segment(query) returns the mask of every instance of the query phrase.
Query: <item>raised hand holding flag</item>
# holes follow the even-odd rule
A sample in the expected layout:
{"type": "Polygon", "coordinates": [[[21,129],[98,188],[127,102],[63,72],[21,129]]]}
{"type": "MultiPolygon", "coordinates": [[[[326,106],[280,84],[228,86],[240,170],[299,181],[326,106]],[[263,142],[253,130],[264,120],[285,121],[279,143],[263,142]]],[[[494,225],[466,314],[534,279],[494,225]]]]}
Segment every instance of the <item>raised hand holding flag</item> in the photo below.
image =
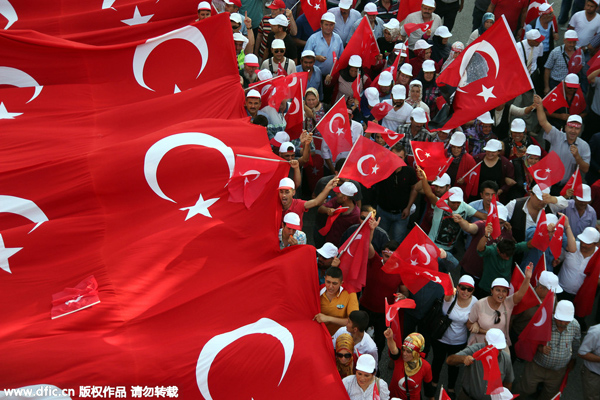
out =
{"type": "Polygon", "coordinates": [[[332,157],[335,160],[340,153],[348,151],[352,148],[352,140],[350,122],[344,98],[345,97],[341,97],[313,129],[318,130],[331,151],[332,157]]]}
{"type": "Polygon", "coordinates": [[[561,196],[566,196],[569,189],[573,189],[573,195],[579,197],[583,197],[583,190],[581,174],[579,172],[579,164],[574,173],[569,179],[563,188],[560,193],[561,196]]]}
{"type": "Polygon", "coordinates": [[[534,165],[528,168],[528,171],[535,180],[537,184],[542,191],[561,181],[565,173],[564,164],[556,152],[552,151],[534,165]]]}
{"type": "Polygon", "coordinates": [[[396,132],[382,126],[372,121],[368,121],[368,125],[364,132],[373,133],[378,133],[382,135],[382,137],[388,146],[393,147],[393,145],[403,138],[405,135],[396,132]]]}
{"type": "Polygon", "coordinates": [[[565,95],[564,86],[561,82],[544,97],[542,101],[543,107],[547,110],[550,115],[560,108],[568,108],[569,106],[565,95]]]}
{"type": "Polygon", "coordinates": [[[500,236],[501,232],[500,222],[498,213],[497,204],[497,197],[494,193],[490,205],[490,209],[487,216],[486,221],[486,225],[491,223],[493,229],[491,235],[493,239],[497,239],[500,236]]]}
{"type": "Polygon", "coordinates": [[[547,226],[546,214],[544,209],[542,209],[539,216],[533,238],[531,240],[531,244],[537,249],[543,252],[547,249],[550,243],[550,239],[547,226]]]}
{"type": "Polygon", "coordinates": [[[550,241],[550,250],[555,259],[559,258],[561,254],[563,245],[563,234],[565,229],[566,217],[563,213],[556,224],[554,233],[550,241]]]}

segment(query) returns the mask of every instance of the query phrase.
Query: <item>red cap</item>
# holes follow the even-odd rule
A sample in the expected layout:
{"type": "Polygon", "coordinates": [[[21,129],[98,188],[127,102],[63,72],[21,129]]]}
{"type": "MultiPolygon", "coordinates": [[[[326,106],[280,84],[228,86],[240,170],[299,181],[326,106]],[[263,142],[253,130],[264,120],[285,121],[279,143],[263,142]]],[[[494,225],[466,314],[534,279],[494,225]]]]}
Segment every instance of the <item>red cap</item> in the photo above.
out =
{"type": "Polygon", "coordinates": [[[223,1],[227,4],[231,4],[235,5],[239,8],[241,8],[242,7],[241,0],[225,0],[223,1]]]}
{"type": "Polygon", "coordinates": [[[285,9],[286,7],[286,6],[283,0],[273,0],[269,6],[267,6],[267,8],[272,9],[285,9]]]}

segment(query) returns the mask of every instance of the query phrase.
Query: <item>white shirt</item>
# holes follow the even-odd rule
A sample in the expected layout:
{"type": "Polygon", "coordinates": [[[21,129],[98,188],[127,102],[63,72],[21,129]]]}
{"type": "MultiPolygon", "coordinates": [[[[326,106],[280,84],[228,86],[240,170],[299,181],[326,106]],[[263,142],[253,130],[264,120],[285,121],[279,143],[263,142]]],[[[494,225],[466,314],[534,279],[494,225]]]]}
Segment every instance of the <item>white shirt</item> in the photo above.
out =
{"type": "MultiPolygon", "coordinates": [[[[470,304],[464,308],[460,307],[457,301],[449,316],[452,322],[442,337],[439,341],[446,344],[453,345],[460,345],[466,343],[468,334],[466,324],[468,320],[470,311],[473,306],[478,300],[475,296],[472,296],[470,304]]],[[[443,310],[444,314],[447,314],[451,304],[455,300],[453,299],[449,302],[444,301],[443,310]]]]}
{"type": "Polygon", "coordinates": [[[579,11],[573,15],[569,23],[570,27],[571,25],[577,33],[578,37],[577,47],[587,46],[590,42],[593,36],[600,31],[600,17],[597,13],[592,20],[588,21],[585,14],[585,11],[579,11]]]}
{"type": "MultiPolygon", "coordinates": [[[[571,294],[576,294],[583,283],[586,277],[584,273],[588,263],[593,254],[585,259],[580,251],[580,242],[576,241],[577,251],[573,253],[566,252],[565,259],[559,273],[559,283],[563,290],[571,294]]],[[[594,251],[597,251],[597,247],[594,251]]]]}
{"type": "MultiPolygon", "coordinates": [[[[373,356],[376,362],[376,365],[378,365],[378,354],[377,347],[374,342],[370,335],[365,332],[362,339],[360,343],[355,343],[354,348],[355,353],[359,356],[363,354],[369,354],[373,356]]],[[[343,333],[349,334],[346,327],[341,327],[332,337],[333,345],[334,349],[337,338],[343,333]]]]}
{"type": "Polygon", "coordinates": [[[530,53],[532,48],[528,43],[527,38],[516,44],[517,51],[525,67],[532,57],[532,59],[530,67],[528,71],[530,75],[537,69],[537,58],[543,55],[543,45],[539,45],[533,48],[533,52],[530,57],[530,53]]]}
{"type": "MultiPolygon", "coordinates": [[[[399,125],[405,124],[407,120],[410,120],[410,115],[413,109],[412,107],[405,102],[401,108],[397,110],[393,108],[389,111],[387,115],[382,119],[381,124],[384,127],[395,132],[399,125]]],[[[384,100],[383,102],[393,105],[392,100],[384,100]]]]}
{"type": "MultiPolygon", "coordinates": [[[[355,143],[359,136],[363,136],[364,133],[362,125],[358,121],[351,120],[351,131],[352,143],[355,143]]],[[[321,157],[325,160],[332,158],[332,154],[330,149],[324,139],[321,148],[321,157]]],[[[349,151],[344,151],[339,154],[334,161],[335,163],[339,159],[347,157],[349,151]]]]}
{"type": "MultiPolygon", "coordinates": [[[[557,204],[549,204],[552,214],[564,209],[568,206],[568,202],[563,196],[557,196],[557,204]]],[[[527,206],[529,199],[524,204],[522,208],[526,216],[526,222],[525,231],[532,226],[535,227],[537,223],[537,218],[535,222],[530,215],[527,206]]],[[[517,198],[509,202],[506,206],[508,213],[508,222],[512,219],[517,198]]],[[[541,212],[537,214],[539,219],[541,212]]]]}
{"type": "Polygon", "coordinates": [[[363,391],[361,387],[357,383],[355,374],[345,377],[342,381],[350,399],[351,400],[373,400],[373,392],[377,379],[379,382],[379,391],[381,400],[389,400],[390,393],[388,387],[387,383],[382,379],[375,378],[372,384],[368,387],[366,391],[363,391]]]}

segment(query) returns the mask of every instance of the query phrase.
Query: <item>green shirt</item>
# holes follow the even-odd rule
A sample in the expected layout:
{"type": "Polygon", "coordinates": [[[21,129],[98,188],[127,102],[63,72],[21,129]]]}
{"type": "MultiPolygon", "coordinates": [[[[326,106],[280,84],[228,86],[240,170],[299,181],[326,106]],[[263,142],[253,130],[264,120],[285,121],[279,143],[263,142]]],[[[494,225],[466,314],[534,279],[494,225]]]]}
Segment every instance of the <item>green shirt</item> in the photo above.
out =
{"type": "MultiPolygon", "coordinates": [[[[494,279],[501,277],[506,279],[509,283],[511,280],[511,276],[513,268],[513,260],[511,256],[508,260],[504,260],[498,253],[496,244],[491,244],[493,245],[486,246],[483,252],[478,252],[479,256],[483,257],[483,270],[482,277],[479,283],[479,287],[487,292],[491,291],[491,285],[494,279]]],[[[527,250],[527,242],[523,241],[516,244],[515,253],[521,253],[527,250]]]]}
{"type": "Polygon", "coordinates": [[[254,0],[242,0],[242,6],[239,11],[242,16],[242,21],[247,10],[248,14],[248,17],[250,17],[252,21],[252,29],[258,28],[258,27],[264,14],[263,3],[262,1],[254,0]]]}

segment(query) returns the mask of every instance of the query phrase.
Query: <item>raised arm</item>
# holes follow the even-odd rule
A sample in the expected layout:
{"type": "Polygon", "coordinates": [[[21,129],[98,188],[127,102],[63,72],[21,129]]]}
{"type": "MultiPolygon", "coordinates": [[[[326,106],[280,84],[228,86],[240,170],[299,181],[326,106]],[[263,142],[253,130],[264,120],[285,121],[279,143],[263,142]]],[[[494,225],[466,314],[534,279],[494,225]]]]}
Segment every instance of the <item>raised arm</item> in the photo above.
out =
{"type": "Polygon", "coordinates": [[[534,105],[536,106],[536,110],[538,119],[538,121],[540,125],[544,131],[544,133],[548,134],[551,130],[552,126],[548,121],[542,104],[542,100],[540,96],[536,95],[534,95],[534,105]]]}
{"type": "Polygon", "coordinates": [[[438,198],[433,192],[427,180],[427,177],[424,171],[419,167],[417,167],[417,171],[416,172],[419,179],[422,185],[423,192],[431,204],[433,204],[437,203],[438,199],[438,198]]]}
{"type": "Polygon", "coordinates": [[[485,228],[485,234],[481,238],[477,245],[477,250],[478,252],[482,252],[485,250],[487,243],[488,240],[491,236],[492,231],[493,233],[493,228],[492,223],[488,223],[485,228]]]}
{"type": "Polygon", "coordinates": [[[533,268],[533,264],[531,261],[527,267],[526,266],[525,273],[525,278],[521,285],[521,286],[518,291],[514,293],[513,300],[514,304],[516,305],[521,302],[521,301],[525,295],[530,283],[530,281],[532,274],[533,268]]]}
{"type": "Polygon", "coordinates": [[[339,179],[336,177],[329,181],[321,193],[315,198],[310,200],[305,203],[305,209],[309,209],[318,206],[322,205],[326,199],[329,193],[338,183],[339,179]]]}

